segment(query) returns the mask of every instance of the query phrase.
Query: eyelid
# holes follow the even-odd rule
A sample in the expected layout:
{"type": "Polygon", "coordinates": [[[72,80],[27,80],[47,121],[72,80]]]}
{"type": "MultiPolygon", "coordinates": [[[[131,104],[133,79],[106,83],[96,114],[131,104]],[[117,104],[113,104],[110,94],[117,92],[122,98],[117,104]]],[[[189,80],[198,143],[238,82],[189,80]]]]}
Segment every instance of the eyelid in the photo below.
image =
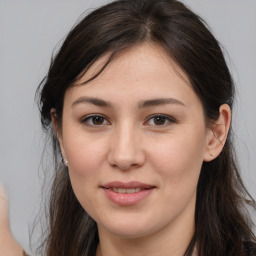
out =
{"type": "Polygon", "coordinates": [[[161,117],[165,118],[169,121],[168,122],[167,124],[159,125],[149,125],[151,126],[160,127],[158,128],[165,127],[174,123],[177,123],[177,120],[171,116],[164,114],[154,114],[148,117],[146,122],[144,123],[148,123],[150,119],[151,120],[152,118],[161,117]]]}
{"type": "MultiPolygon", "coordinates": [[[[85,125],[93,127],[101,127],[105,125],[109,125],[110,123],[110,121],[104,115],[100,114],[90,114],[83,117],[82,117],[80,122],[85,125]],[[88,123],[88,121],[90,118],[94,118],[95,117],[100,117],[104,119],[104,122],[107,122],[107,124],[105,123],[97,125],[92,124],[88,123]]],[[[171,116],[164,114],[153,114],[149,116],[144,124],[150,123],[149,122],[150,120],[154,118],[161,117],[166,119],[167,121],[167,123],[162,125],[152,125],[148,124],[151,126],[154,126],[159,128],[168,126],[174,123],[177,123],[177,120],[171,116]]]]}
{"type": "Polygon", "coordinates": [[[89,114],[91,115],[87,115],[81,118],[81,123],[88,126],[95,127],[100,127],[105,125],[109,125],[110,123],[109,121],[104,115],[100,114],[89,114]],[[106,121],[107,121],[108,124],[104,124],[98,125],[90,124],[87,122],[90,118],[94,118],[92,117],[100,117],[104,119],[106,121]]]}

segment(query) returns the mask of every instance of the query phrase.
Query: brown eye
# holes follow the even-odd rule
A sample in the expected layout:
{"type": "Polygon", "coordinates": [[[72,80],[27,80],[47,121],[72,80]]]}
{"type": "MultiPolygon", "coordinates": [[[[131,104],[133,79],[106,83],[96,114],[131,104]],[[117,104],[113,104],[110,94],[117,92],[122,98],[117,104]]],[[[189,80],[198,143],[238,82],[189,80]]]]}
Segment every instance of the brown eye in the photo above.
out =
{"type": "Polygon", "coordinates": [[[97,115],[92,115],[94,116],[90,116],[83,119],[82,122],[83,123],[90,126],[100,126],[108,124],[108,122],[103,116],[97,115]]]}
{"type": "Polygon", "coordinates": [[[92,123],[95,125],[102,125],[104,122],[104,118],[100,116],[94,116],[96,117],[92,117],[92,123]]]}
{"type": "Polygon", "coordinates": [[[166,118],[164,117],[158,116],[160,117],[155,117],[154,120],[154,124],[157,125],[164,125],[166,121],[166,118]]]}
{"type": "Polygon", "coordinates": [[[148,118],[147,124],[151,126],[165,126],[169,125],[173,123],[175,123],[175,119],[169,116],[163,115],[158,114],[160,115],[156,115],[152,116],[149,120],[148,118]]]}

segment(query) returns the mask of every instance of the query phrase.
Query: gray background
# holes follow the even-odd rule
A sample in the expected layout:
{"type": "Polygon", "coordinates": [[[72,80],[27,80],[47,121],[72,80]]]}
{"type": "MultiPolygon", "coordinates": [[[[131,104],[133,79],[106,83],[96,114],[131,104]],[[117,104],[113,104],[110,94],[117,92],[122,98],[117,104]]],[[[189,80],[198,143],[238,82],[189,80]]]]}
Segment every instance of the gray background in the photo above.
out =
{"type": "MultiPolygon", "coordinates": [[[[77,19],[86,9],[96,7],[109,1],[75,0],[0,0],[0,149],[0,180],[4,183],[10,198],[10,210],[11,228],[16,238],[25,248],[29,248],[29,229],[32,225],[40,204],[41,190],[43,179],[42,171],[39,167],[45,139],[41,131],[38,112],[34,97],[37,86],[47,71],[52,51],[55,47],[71,28],[77,19]]],[[[256,64],[256,0],[186,0],[189,6],[206,20],[217,38],[228,52],[226,57],[233,75],[238,91],[237,103],[234,111],[233,124],[235,129],[237,149],[243,177],[252,195],[256,198],[256,174],[255,170],[256,162],[256,120],[255,116],[256,104],[255,100],[256,88],[255,84],[256,64]]],[[[38,237],[36,232],[33,237],[38,237]]]]}

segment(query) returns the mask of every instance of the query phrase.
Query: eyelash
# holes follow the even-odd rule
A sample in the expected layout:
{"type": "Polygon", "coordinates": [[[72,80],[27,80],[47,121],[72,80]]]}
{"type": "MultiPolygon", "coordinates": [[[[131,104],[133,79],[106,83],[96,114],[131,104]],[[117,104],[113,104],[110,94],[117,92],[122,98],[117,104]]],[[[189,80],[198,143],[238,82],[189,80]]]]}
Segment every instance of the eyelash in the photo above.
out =
{"type": "MultiPolygon", "coordinates": [[[[174,118],[163,114],[156,114],[151,116],[150,116],[145,123],[147,123],[151,126],[164,127],[177,122],[174,118]],[[155,124],[149,124],[149,121],[152,120],[156,119],[157,118],[163,118],[164,120],[164,124],[157,125],[155,124]]],[[[92,115],[84,117],[80,122],[88,126],[95,127],[100,127],[104,125],[109,125],[110,122],[104,117],[105,116],[94,114],[96,115],[92,115]],[[102,122],[107,122],[107,124],[105,123],[97,125],[98,124],[93,124],[93,118],[102,118],[100,119],[104,121],[102,122]],[[91,123],[89,123],[89,120],[91,120],[91,123]]]]}
{"type": "Polygon", "coordinates": [[[98,126],[102,126],[106,124],[104,124],[96,125],[92,123],[89,123],[89,121],[90,119],[93,123],[93,118],[101,118],[105,121],[103,122],[107,121],[109,124],[109,122],[104,116],[95,114],[96,115],[92,115],[84,117],[81,121],[81,123],[86,124],[84,125],[93,126],[91,127],[96,126],[94,127],[98,126]]]}
{"type": "Polygon", "coordinates": [[[150,120],[153,120],[157,118],[164,118],[164,124],[160,125],[153,124],[150,126],[164,127],[177,122],[176,121],[173,117],[172,117],[162,114],[156,114],[151,116],[150,116],[146,122],[147,123],[149,123],[150,120]]]}

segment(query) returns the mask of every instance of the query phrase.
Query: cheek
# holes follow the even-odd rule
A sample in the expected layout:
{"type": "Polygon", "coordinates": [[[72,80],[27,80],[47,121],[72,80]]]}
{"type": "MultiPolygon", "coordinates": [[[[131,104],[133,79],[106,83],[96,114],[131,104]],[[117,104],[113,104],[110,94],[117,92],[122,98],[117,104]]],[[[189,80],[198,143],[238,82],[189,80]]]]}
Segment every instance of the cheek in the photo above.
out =
{"type": "Polygon", "coordinates": [[[178,186],[190,186],[193,185],[194,187],[197,182],[200,172],[203,160],[205,145],[205,140],[204,131],[200,132],[201,128],[197,133],[195,129],[187,130],[180,133],[180,137],[178,134],[172,135],[166,140],[154,142],[154,147],[152,147],[150,152],[152,164],[160,176],[164,177],[163,182],[167,181],[171,182],[173,188],[173,185],[178,186]]]}
{"type": "Polygon", "coordinates": [[[183,133],[184,136],[172,136],[169,141],[163,142],[155,145],[154,150],[151,151],[151,163],[154,167],[154,169],[158,176],[159,185],[162,191],[161,198],[164,205],[163,216],[173,216],[174,218],[178,216],[187,208],[189,212],[193,211],[196,197],[196,190],[202,164],[203,160],[204,145],[202,136],[187,136],[183,133]],[[201,138],[201,142],[196,139],[201,138]]]}
{"type": "Polygon", "coordinates": [[[86,210],[89,215],[94,216],[95,214],[94,209],[97,209],[96,199],[98,195],[98,184],[101,173],[104,169],[102,167],[104,164],[106,152],[106,147],[103,146],[106,144],[103,140],[97,140],[91,139],[87,137],[78,135],[77,136],[73,136],[68,138],[66,137],[64,142],[65,148],[65,152],[68,160],[69,172],[71,183],[75,194],[82,207],[86,210]],[[94,197],[91,197],[93,193],[94,197]]]}
{"type": "Polygon", "coordinates": [[[66,140],[64,141],[65,149],[66,156],[69,162],[69,169],[71,173],[77,176],[92,176],[96,175],[100,168],[99,168],[104,161],[106,154],[106,148],[104,145],[106,144],[103,139],[94,140],[93,138],[88,137],[77,134],[76,136],[66,137],[66,140]]]}

